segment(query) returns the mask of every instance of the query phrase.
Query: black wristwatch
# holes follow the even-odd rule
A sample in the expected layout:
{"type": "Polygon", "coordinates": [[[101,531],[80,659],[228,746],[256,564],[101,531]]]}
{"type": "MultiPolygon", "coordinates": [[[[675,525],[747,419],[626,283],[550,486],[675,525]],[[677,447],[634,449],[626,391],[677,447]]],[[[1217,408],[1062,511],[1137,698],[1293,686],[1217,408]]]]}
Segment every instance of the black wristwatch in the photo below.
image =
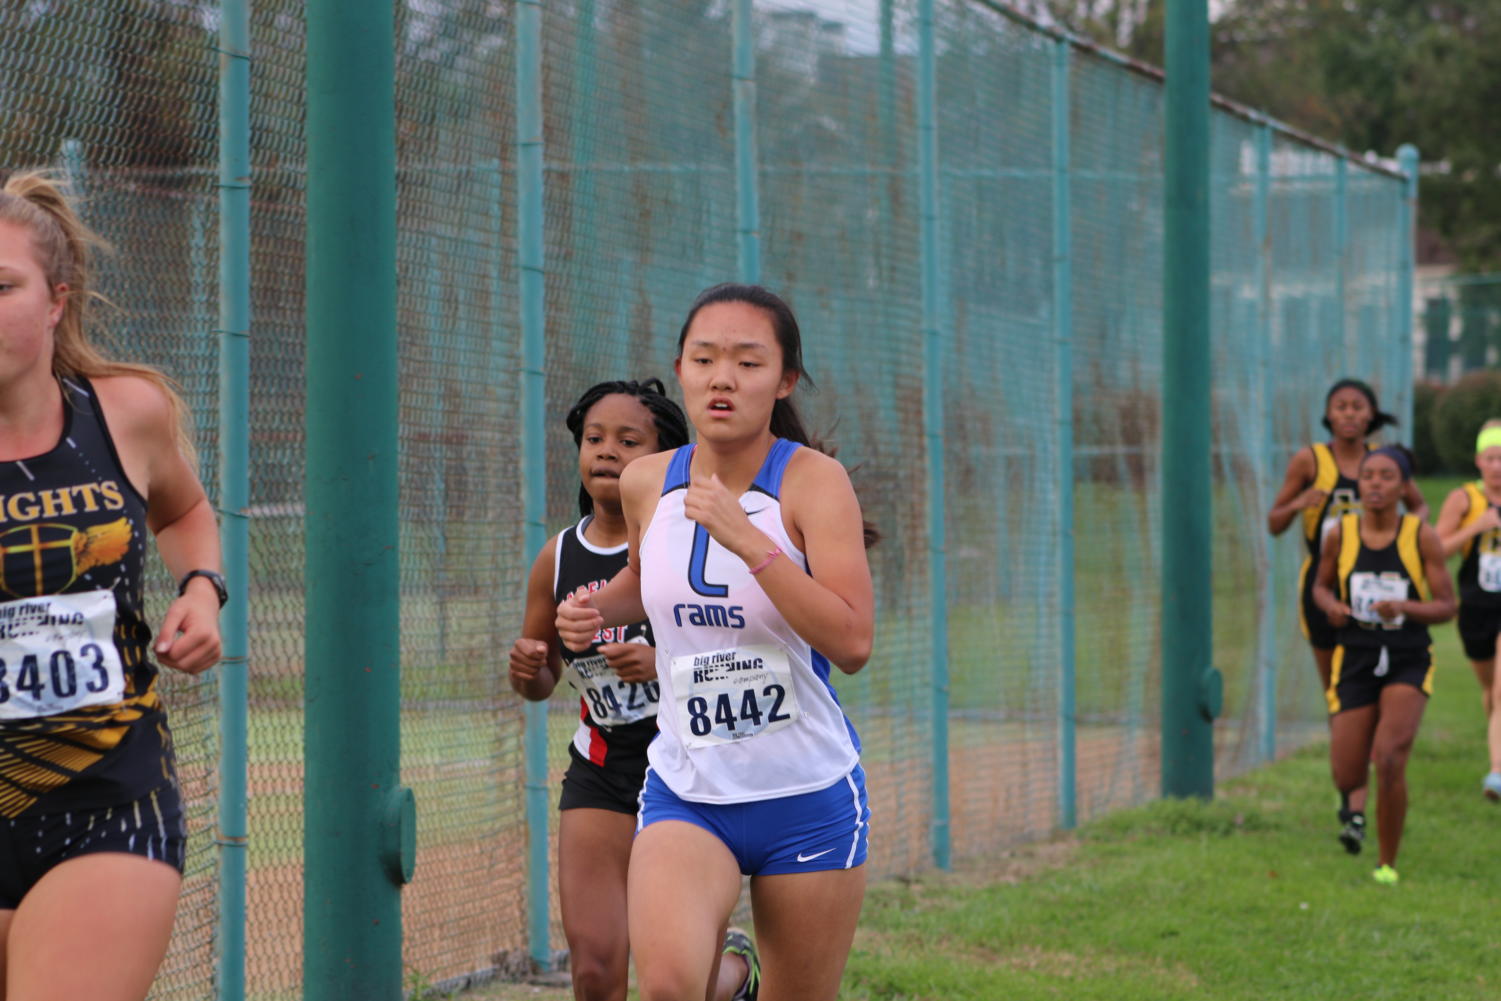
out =
{"type": "Polygon", "coordinates": [[[205,569],[196,569],[187,573],[181,580],[179,588],[179,596],[184,595],[189,582],[196,577],[202,577],[210,581],[216,592],[221,610],[228,601],[228,591],[224,577],[216,571],[205,569]]]}

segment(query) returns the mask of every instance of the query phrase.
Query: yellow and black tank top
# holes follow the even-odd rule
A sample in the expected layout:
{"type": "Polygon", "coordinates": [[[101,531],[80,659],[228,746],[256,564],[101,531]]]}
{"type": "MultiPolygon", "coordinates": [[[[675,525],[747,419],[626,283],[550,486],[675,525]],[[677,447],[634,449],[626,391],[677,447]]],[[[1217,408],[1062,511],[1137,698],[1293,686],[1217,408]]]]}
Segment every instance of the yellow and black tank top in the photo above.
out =
{"type": "Polygon", "coordinates": [[[82,378],[63,379],[64,427],[58,443],[43,455],[0,462],[0,817],[108,805],[138,798],[176,779],[165,715],[154,686],[156,669],[149,657],[151,634],[143,612],[143,581],[147,533],[145,500],[127,480],[92,386],[82,378]]]}
{"type": "MultiPolygon", "coordinates": [[[[1501,529],[1490,529],[1467,540],[1462,550],[1462,559],[1456,576],[1460,601],[1467,606],[1494,609],[1501,608],[1501,529]]],[[[1479,519],[1492,505],[1484,491],[1483,484],[1477,481],[1463,486],[1469,503],[1460,527],[1467,527],[1479,519]]]]}
{"type": "Polygon", "coordinates": [[[1402,515],[1393,543],[1379,550],[1371,550],[1360,542],[1360,515],[1350,514],[1340,519],[1341,543],[1337,566],[1340,599],[1353,610],[1349,622],[1337,632],[1340,645],[1348,647],[1387,647],[1403,649],[1426,648],[1430,643],[1428,628],[1403,616],[1391,621],[1382,620],[1373,608],[1383,600],[1427,600],[1430,594],[1417,539],[1424,521],[1413,514],[1402,515]]]}
{"type": "Polygon", "coordinates": [[[1343,517],[1359,510],[1358,483],[1340,471],[1330,446],[1324,443],[1314,443],[1310,446],[1316,462],[1315,478],[1310,486],[1324,492],[1326,496],[1324,504],[1317,508],[1306,509],[1302,512],[1304,537],[1312,562],[1317,563],[1323,538],[1343,517]]]}

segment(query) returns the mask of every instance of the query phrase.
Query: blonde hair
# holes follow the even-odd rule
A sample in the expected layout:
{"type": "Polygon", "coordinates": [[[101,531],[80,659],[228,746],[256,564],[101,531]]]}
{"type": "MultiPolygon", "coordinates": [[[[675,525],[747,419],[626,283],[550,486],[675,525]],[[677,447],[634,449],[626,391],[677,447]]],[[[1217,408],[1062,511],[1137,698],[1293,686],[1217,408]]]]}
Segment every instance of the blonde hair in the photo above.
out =
{"type": "Polygon", "coordinates": [[[112,360],[90,341],[89,332],[93,324],[92,311],[96,302],[107,302],[92,286],[92,256],[95,249],[108,249],[104,241],[80,220],[62,186],[46,171],[30,170],[11,174],[0,189],[0,220],[25,227],[31,232],[35,254],[50,289],[65,283],[63,313],[54,331],[53,374],[60,379],[71,376],[91,379],[114,376],[136,376],[157,385],[167,399],[179,450],[190,465],[196,468],[197,455],[187,428],[187,409],[174,381],[153,366],[112,360]]]}

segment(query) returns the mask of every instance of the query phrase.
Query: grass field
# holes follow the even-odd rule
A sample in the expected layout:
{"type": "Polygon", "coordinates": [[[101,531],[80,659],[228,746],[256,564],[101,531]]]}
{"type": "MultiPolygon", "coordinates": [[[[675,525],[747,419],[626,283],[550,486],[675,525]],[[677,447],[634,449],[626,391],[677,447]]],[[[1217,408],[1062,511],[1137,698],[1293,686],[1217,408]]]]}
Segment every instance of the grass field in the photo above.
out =
{"type": "MultiPolygon", "coordinates": [[[[1501,877],[1494,865],[1501,811],[1479,795],[1486,759],[1477,687],[1452,625],[1436,628],[1437,687],[1409,767],[1410,812],[1399,866],[1404,881],[1392,889],[1371,881],[1375,847],[1352,859],[1337,844],[1333,793],[1322,742],[1219,788],[1214,802],[1161,802],[1112,814],[1073,833],[911,880],[882,882],[870,888],[841,996],[852,1001],[1099,999],[1106,1001],[1317,999],[1477,999],[1501,997],[1501,939],[1494,927],[1501,877]]],[[[476,1001],[561,1000],[572,995],[564,988],[506,984],[465,994],[476,1001]]],[[[1422,483],[1434,512],[1458,478],[1422,483]]]]}
{"type": "MultiPolygon", "coordinates": [[[[1373,847],[1357,859],[1347,856],[1335,841],[1334,801],[1322,743],[1225,785],[1212,803],[1164,801],[1117,813],[1071,834],[917,879],[870,887],[842,996],[853,1001],[1088,999],[1115,1001],[1186,999],[1490,999],[1501,995],[1501,939],[1494,926],[1501,881],[1494,850],[1501,812],[1478,792],[1486,761],[1477,688],[1451,626],[1436,630],[1437,686],[1409,770],[1411,804],[1397,888],[1372,882],[1373,847]]],[[[465,994],[476,1001],[563,1000],[566,989],[508,984],[465,994]]]]}

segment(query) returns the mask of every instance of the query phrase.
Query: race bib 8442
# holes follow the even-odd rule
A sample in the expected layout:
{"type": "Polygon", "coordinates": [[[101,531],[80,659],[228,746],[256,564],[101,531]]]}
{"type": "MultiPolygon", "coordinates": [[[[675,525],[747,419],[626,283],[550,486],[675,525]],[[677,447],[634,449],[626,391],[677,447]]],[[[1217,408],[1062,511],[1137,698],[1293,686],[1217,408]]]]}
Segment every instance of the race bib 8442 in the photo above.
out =
{"type": "Polygon", "coordinates": [[[680,735],[687,747],[704,747],[747,739],[788,726],[800,716],[792,672],[785,651],[778,647],[754,645],[697,653],[672,659],[673,688],[680,735]]]}

